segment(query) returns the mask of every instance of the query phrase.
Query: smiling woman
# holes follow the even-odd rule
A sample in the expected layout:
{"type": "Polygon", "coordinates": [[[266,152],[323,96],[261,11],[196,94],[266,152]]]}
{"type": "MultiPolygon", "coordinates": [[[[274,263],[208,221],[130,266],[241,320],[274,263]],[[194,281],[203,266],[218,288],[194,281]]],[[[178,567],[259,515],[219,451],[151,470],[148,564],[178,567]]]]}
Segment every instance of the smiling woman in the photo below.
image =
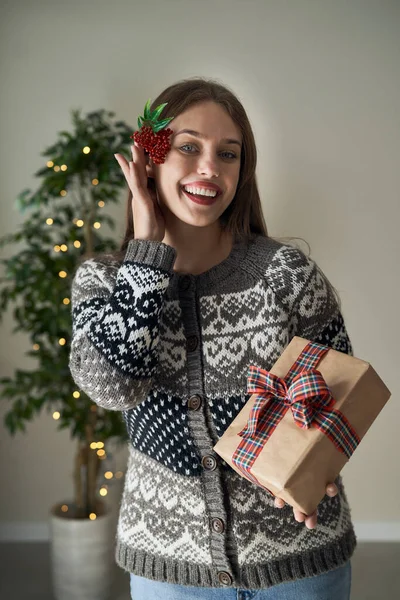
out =
{"type": "Polygon", "coordinates": [[[119,518],[116,554],[117,563],[131,574],[132,600],[160,598],[235,599],[245,592],[262,600],[304,597],[328,600],[348,600],[350,591],[350,559],[357,544],[342,479],[330,483],[315,515],[298,514],[260,486],[256,486],[223,462],[213,449],[217,441],[248,400],[248,372],[251,364],[269,371],[294,335],[352,354],[352,348],[333,288],[316,264],[297,248],[277,241],[267,235],[255,174],[257,153],[250,124],[242,104],[230,90],[213,80],[194,78],[171,85],[151,104],[152,113],[163,103],[159,118],[170,119],[171,144],[161,162],[155,163],[139,144],[132,147],[132,161],[116,155],[129,187],[126,233],[119,253],[93,258],[81,264],[74,278],[72,296],[74,335],[71,347],[70,368],[76,382],[99,406],[122,413],[129,435],[130,455],[119,518]]]}

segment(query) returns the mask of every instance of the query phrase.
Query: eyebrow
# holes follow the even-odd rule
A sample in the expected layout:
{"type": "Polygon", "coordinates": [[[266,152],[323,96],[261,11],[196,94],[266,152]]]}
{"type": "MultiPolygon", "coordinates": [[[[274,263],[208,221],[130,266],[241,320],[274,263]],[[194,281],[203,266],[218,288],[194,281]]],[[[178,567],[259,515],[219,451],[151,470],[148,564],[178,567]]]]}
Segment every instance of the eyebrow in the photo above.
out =
{"type": "MultiPolygon", "coordinates": [[[[175,134],[175,137],[179,135],[184,133],[200,138],[204,138],[206,137],[202,134],[194,130],[188,129],[183,129],[181,130],[175,134]]],[[[241,149],[241,144],[238,140],[230,138],[226,138],[221,140],[222,143],[233,144],[237,144],[241,149]]]]}

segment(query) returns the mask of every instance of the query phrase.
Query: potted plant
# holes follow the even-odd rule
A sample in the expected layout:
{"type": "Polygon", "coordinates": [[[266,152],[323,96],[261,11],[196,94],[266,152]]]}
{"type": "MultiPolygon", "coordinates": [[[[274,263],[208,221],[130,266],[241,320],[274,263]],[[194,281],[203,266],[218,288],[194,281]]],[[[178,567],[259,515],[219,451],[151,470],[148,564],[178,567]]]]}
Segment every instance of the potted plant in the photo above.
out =
{"type": "Polygon", "coordinates": [[[31,371],[16,369],[13,376],[0,378],[1,399],[12,403],[3,421],[11,435],[26,429],[26,424],[44,409],[52,413],[60,429],[68,428],[77,445],[74,469],[74,499],[62,500],[50,510],[53,583],[57,600],[83,600],[107,598],[113,565],[113,516],[100,496],[107,494],[107,482],[102,478],[110,440],[119,444],[127,441],[127,434],[121,413],[102,409],[92,402],[83,391],[78,390],[71,376],[68,365],[72,330],[70,299],[71,281],[78,265],[84,258],[117,249],[115,241],[101,235],[101,225],[106,224],[115,229],[114,219],[104,213],[105,205],[118,202],[119,190],[126,185],[113,153],[129,153],[129,139],[133,129],[121,121],[113,122],[114,113],[100,110],[82,117],[79,110],[72,110],[73,132],[61,131],[55,144],[40,154],[48,158],[46,165],[34,175],[42,179],[36,192],[26,189],[19,194],[16,204],[25,217],[18,231],[0,239],[0,249],[9,244],[23,245],[12,257],[2,259],[4,275],[0,280],[0,320],[10,304],[14,306],[15,331],[24,331],[30,340],[27,355],[37,360],[37,366],[31,371]]]}

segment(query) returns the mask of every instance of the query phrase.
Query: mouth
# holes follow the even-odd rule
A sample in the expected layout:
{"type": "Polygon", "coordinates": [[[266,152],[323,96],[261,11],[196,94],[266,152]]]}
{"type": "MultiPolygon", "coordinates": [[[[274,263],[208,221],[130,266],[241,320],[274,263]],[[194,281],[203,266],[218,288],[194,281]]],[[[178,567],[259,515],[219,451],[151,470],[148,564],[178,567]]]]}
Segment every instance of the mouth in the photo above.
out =
{"type": "Polygon", "coordinates": [[[222,194],[222,192],[217,192],[217,193],[214,197],[202,195],[198,195],[192,194],[186,191],[182,185],[181,189],[183,194],[187,196],[189,199],[198,204],[202,205],[206,205],[208,206],[214,204],[217,200],[222,194]]]}

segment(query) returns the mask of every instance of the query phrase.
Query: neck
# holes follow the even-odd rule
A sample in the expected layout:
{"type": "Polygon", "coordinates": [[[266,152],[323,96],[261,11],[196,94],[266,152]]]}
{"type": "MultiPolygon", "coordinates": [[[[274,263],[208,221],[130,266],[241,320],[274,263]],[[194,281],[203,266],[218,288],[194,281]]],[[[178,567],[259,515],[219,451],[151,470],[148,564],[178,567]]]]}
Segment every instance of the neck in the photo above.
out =
{"type": "Polygon", "coordinates": [[[174,272],[181,274],[187,274],[198,275],[210,269],[214,266],[220,263],[228,257],[232,249],[233,243],[233,235],[229,232],[224,232],[219,228],[212,231],[206,227],[201,228],[199,227],[186,232],[166,232],[163,242],[175,248],[177,252],[177,256],[174,266],[174,272]]]}

